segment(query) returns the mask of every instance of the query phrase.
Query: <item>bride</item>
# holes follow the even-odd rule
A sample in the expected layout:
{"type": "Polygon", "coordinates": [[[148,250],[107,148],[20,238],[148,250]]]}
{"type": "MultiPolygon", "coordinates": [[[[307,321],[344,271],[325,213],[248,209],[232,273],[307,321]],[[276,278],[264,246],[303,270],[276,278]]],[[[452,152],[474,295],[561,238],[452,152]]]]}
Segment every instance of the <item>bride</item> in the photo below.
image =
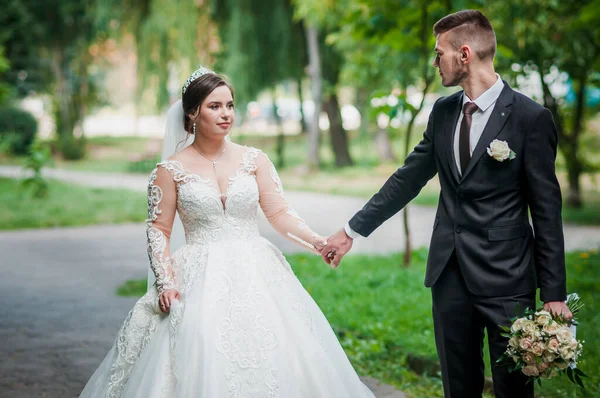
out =
{"type": "Polygon", "coordinates": [[[249,397],[316,398],[375,397],[359,379],[322,312],[302,286],[279,250],[258,234],[257,211],[259,205],[272,226],[284,236],[318,254],[326,243],[322,237],[312,232],[284,198],[282,185],[274,166],[262,151],[233,143],[227,138],[234,121],[233,89],[222,77],[201,66],[183,85],[182,100],[174,104],[169,111],[163,158],[149,179],[147,234],[150,265],[156,280],[133,308],[119,331],[113,347],[85,387],[80,397],[194,398],[249,397]],[[172,252],[178,217],[183,225],[186,244],[172,252]]]}

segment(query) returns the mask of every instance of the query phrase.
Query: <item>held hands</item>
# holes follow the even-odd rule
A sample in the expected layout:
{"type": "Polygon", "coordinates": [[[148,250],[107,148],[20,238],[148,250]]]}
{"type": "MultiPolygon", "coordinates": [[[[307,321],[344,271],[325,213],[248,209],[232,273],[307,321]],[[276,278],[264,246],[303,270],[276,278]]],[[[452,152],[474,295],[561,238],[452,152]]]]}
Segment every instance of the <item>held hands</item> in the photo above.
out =
{"type": "Polygon", "coordinates": [[[337,268],[345,254],[349,252],[352,247],[353,241],[346,233],[343,228],[327,239],[327,243],[321,250],[321,255],[324,261],[332,266],[332,268],[337,268]]]}
{"type": "Polygon", "coordinates": [[[551,313],[552,315],[562,317],[566,321],[570,322],[572,318],[572,314],[568,307],[566,303],[562,301],[553,301],[544,303],[543,308],[547,311],[551,313]]]}
{"type": "Polygon", "coordinates": [[[159,297],[159,306],[160,310],[164,313],[169,313],[170,311],[173,300],[179,300],[179,292],[175,289],[166,289],[159,297]]]}

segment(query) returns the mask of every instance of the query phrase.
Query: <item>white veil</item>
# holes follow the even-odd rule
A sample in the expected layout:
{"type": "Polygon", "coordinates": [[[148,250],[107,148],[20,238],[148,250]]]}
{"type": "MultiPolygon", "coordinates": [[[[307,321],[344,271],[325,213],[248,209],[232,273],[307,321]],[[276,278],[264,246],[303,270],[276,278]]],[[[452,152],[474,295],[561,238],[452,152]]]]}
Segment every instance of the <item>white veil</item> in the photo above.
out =
{"type": "MultiPolygon", "coordinates": [[[[165,133],[161,158],[162,162],[166,161],[177,152],[182,150],[193,143],[194,136],[188,134],[184,127],[184,115],[181,98],[173,104],[168,111],[165,128],[165,133]]],[[[182,222],[176,213],[170,239],[170,251],[171,255],[180,247],[185,243],[185,237],[182,222]]],[[[156,278],[149,267],[148,274],[148,282],[147,286],[148,290],[152,289],[156,278]]]]}

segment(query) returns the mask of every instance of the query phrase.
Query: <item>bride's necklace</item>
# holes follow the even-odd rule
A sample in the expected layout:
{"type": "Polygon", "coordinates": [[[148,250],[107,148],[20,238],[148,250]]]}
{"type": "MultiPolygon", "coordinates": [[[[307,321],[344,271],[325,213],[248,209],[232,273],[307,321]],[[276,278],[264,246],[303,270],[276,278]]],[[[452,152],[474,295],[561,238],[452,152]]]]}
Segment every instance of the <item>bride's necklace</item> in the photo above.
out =
{"type": "Polygon", "coordinates": [[[216,173],[216,164],[217,162],[226,150],[227,148],[226,142],[224,146],[224,147],[220,154],[213,160],[214,159],[211,159],[205,155],[193,144],[191,146],[203,157],[211,162],[212,162],[213,168],[216,173]]]}

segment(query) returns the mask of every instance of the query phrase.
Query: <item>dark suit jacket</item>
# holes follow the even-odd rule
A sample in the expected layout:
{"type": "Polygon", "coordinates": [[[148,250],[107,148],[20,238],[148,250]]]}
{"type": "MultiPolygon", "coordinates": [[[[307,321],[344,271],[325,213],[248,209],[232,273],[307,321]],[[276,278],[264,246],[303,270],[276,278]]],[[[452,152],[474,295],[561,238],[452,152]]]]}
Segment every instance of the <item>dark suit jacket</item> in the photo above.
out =
{"type": "Polygon", "coordinates": [[[460,177],[454,157],[453,137],[462,103],[463,91],[439,99],[434,105],[422,140],[407,158],[404,165],[393,174],[379,191],[350,221],[350,227],[362,236],[368,236],[385,221],[400,210],[419,193],[423,186],[438,172],[441,185],[441,192],[431,240],[425,283],[429,287],[434,285],[454,251],[468,289],[475,295],[496,297],[533,292],[539,287],[542,301],[557,301],[566,299],[566,279],[564,253],[564,241],[561,217],[561,194],[554,167],[557,147],[557,132],[550,112],[527,97],[514,91],[506,84],[497,101],[464,175],[460,177]],[[516,159],[499,162],[488,155],[486,149],[494,139],[506,141],[516,154],[516,159]],[[535,237],[529,222],[528,209],[530,210],[535,237]]]}

